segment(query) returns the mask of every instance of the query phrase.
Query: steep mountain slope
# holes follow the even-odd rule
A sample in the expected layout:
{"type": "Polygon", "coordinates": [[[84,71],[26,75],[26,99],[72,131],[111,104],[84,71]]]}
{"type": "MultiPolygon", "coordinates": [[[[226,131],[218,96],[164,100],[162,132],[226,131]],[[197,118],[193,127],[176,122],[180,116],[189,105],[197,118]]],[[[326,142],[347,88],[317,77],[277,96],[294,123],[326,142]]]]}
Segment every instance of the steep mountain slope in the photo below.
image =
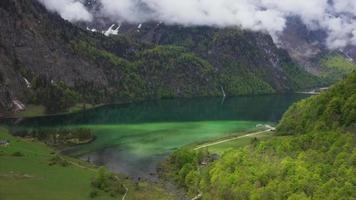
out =
{"type": "MultiPolygon", "coordinates": [[[[286,50],[294,61],[303,69],[323,79],[327,85],[332,84],[341,79],[346,75],[350,73],[349,71],[331,67],[324,62],[324,60],[333,59],[337,55],[339,60],[345,63],[356,63],[355,51],[356,47],[349,46],[335,50],[329,49],[326,45],[328,34],[326,30],[320,29],[314,29],[309,27],[303,23],[300,17],[295,16],[287,18],[286,26],[283,32],[279,34],[277,43],[281,47],[286,50]]],[[[200,49],[199,53],[205,55],[204,51],[210,53],[215,51],[210,51],[214,46],[213,36],[229,31],[229,29],[217,29],[210,27],[195,27],[172,25],[167,26],[161,22],[152,22],[141,24],[130,24],[123,22],[117,22],[105,16],[100,12],[101,8],[100,2],[92,0],[86,0],[88,10],[95,16],[93,21],[85,23],[78,23],[78,25],[89,30],[102,32],[107,35],[125,35],[129,37],[134,38],[139,41],[154,43],[159,43],[181,45],[187,46],[195,50],[200,49]],[[198,42],[190,39],[198,39],[198,42]],[[201,43],[203,39],[204,44],[201,43]]],[[[215,61],[214,56],[208,55],[208,57],[215,61]]]]}
{"type": "Polygon", "coordinates": [[[299,134],[316,130],[336,130],[338,129],[349,130],[355,133],[356,131],[356,72],[353,72],[344,80],[334,86],[328,91],[317,96],[312,97],[295,104],[286,112],[277,129],[282,134],[299,134]]]}
{"type": "Polygon", "coordinates": [[[290,17],[287,22],[286,27],[279,39],[280,46],[288,51],[293,60],[294,60],[298,63],[306,70],[325,79],[329,83],[333,83],[343,78],[350,73],[350,70],[338,67],[341,65],[348,66],[354,65],[351,71],[356,69],[356,47],[350,45],[346,47],[335,50],[328,49],[326,45],[327,33],[325,30],[311,30],[297,17],[290,17]],[[337,60],[339,66],[331,65],[327,61],[330,60],[337,60]]]}
{"type": "Polygon", "coordinates": [[[226,152],[218,160],[208,165],[200,164],[212,157],[207,151],[199,151],[183,149],[174,153],[163,165],[164,175],[173,179],[193,196],[200,194],[203,199],[271,199],[306,200],[310,199],[317,200],[326,199],[334,200],[355,198],[356,148],[355,144],[356,134],[356,71],[346,79],[337,84],[328,91],[295,104],[287,111],[278,126],[276,134],[283,136],[273,137],[266,141],[260,141],[256,138],[251,139],[251,144],[244,148],[237,148],[226,152]]]}
{"type": "MultiPolygon", "coordinates": [[[[91,34],[74,26],[63,20],[58,16],[47,12],[44,7],[35,1],[9,0],[1,2],[1,37],[2,57],[1,61],[2,87],[2,107],[11,107],[11,100],[18,99],[22,101],[43,104],[54,111],[64,108],[77,101],[89,101],[95,103],[103,102],[126,101],[132,100],[137,95],[144,96],[145,86],[137,66],[123,58],[131,58],[140,47],[123,39],[114,41],[99,34],[91,34]],[[62,100],[62,105],[55,105],[62,100]]],[[[189,84],[172,86],[189,88],[190,81],[207,88],[209,83],[193,73],[192,78],[184,77],[189,84]]],[[[188,63],[194,70],[199,70],[199,63],[188,63]]],[[[183,75],[191,72],[187,70],[180,74],[183,75]]],[[[192,56],[192,61],[196,58],[192,56]]]]}
{"type": "MultiPolygon", "coordinates": [[[[142,24],[139,29],[135,28],[128,28],[120,33],[136,40],[157,45],[173,45],[185,47],[206,60],[214,66],[218,72],[222,74],[224,81],[220,84],[229,91],[234,93],[236,82],[241,82],[240,78],[236,80],[234,76],[243,75],[247,77],[247,83],[251,79],[262,79],[262,84],[267,84],[277,91],[281,91],[285,89],[295,89],[304,85],[299,81],[302,79],[295,77],[301,74],[304,75],[303,81],[309,80],[308,74],[304,74],[293,64],[287,52],[277,48],[274,44],[271,37],[266,34],[239,30],[235,28],[229,28],[221,29],[210,27],[194,27],[172,26],[151,23],[149,24],[142,24]]],[[[310,84],[311,80],[305,84],[310,84]]],[[[246,91],[246,93],[251,93],[251,91],[246,91]]]]}
{"type": "Polygon", "coordinates": [[[83,82],[89,82],[99,88],[103,88],[109,85],[103,69],[98,67],[92,62],[84,59],[74,53],[70,46],[69,41],[75,38],[86,38],[87,34],[83,31],[74,27],[69,23],[64,21],[57,16],[49,13],[38,3],[34,1],[12,1],[6,0],[0,2],[0,9],[1,21],[0,25],[1,35],[1,58],[2,87],[8,87],[8,95],[13,99],[19,99],[23,101],[28,101],[27,98],[41,86],[33,83],[37,80],[44,86],[54,82],[63,81],[67,86],[72,87],[83,82]]]}
{"type": "MultiPolygon", "coordinates": [[[[301,88],[307,85],[312,85],[316,83],[310,75],[293,62],[286,51],[275,46],[271,37],[267,34],[241,30],[237,28],[218,28],[203,26],[188,27],[177,25],[168,25],[158,22],[153,22],[141,24],[135,24],[123,23],[117,24],[109,19],[103,18],[98,14],[93,22],[85,23],[79,23],[78,25],[89,30],[117,37],[124,36],[139,43],[143,42],[152,45],[173,45],[186,48],[208,61],[221,73],[227,76],[236,74],[249,76],[258,70],[259,73],[257,79],[261,78],[278,91],[285,87],[292,89],[301,88]]],[[[250,91],[245,92],[250,94],[250,91]]]]}
{"type": "Polygon", "coordinates": [[[318,70],[313,68],[316,68],[318,63],[317,62],[317,58],[328,50],[323,45],[323,41],[326,37],[326,33],[322,31],[310,31],[302,22],[297,16],[293,18],[289,18],[287,22],[286,27],[279,38],[281,47],[287,50],[292,58],[299,63],[308,70],[314,73],[318,73],[318,70]]]}
{"type": "Polygon", "coordinates": [[[222,95],[222,89],[229,95],[262,94],[266,93],[283,92],[314,86],[318,83],[316,78],[301,70],[292,62],[287,53],[274,45],[270,36],[262,33],[257,33],[235,29],[218,29],[206,27],[198,27],[188,28],[177,26],[153,25],[146,29],[143,25],[132,30],[129,25],[123,35],[112,37],[106,37],[102,34],[81,29],[62,19],[57,15],[49,12],[35,0],[3,0],[0,4],[0,55],[1,59],[0,70],[0,101],[2,110],[22,107],[21,102],[25,103],[44,104],[49,112],[61,111],[78,102],[99,103],[127,102],[138,100],[171,97],[214,96],[222,95]]]}

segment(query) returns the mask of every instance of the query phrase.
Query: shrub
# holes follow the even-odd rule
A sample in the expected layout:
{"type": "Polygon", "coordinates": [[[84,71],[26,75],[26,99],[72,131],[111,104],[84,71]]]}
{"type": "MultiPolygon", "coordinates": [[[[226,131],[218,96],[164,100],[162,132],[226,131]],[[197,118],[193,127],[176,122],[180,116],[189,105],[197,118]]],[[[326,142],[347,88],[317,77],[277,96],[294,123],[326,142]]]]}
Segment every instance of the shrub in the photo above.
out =
{"type": "Polygon", "coordinates": [[[126,191],[125,187],[121,184],[119,179],[113,174],[110,172],[104,167],[100,167],[96,175],[91,182],[91,185],[95,188],[103,191],[110,194],[110,196],[112,196],[114,197],[120,194],[124,194],[126,191]]]}
{"type": "Polygon", "coordinates": [[[90,198],[94,198],[98,196],[98,192],[96,190],[92,190],[90,193],[90,198]]]}
{"type": "Polygon", "coordinates": [[[67,161],[60,157],[61,156],[55,155],[57,156],[52,157],[49,162],[49,164],[50,166],[57,165],[64,167],[67,167],[69,164],[67,161]]]}
{"type": "Polygon", "coordinates": [[[25,155],[21,152],[17,151],[13,153],[12,156],[18,157],[22,157],[25,155]]]}

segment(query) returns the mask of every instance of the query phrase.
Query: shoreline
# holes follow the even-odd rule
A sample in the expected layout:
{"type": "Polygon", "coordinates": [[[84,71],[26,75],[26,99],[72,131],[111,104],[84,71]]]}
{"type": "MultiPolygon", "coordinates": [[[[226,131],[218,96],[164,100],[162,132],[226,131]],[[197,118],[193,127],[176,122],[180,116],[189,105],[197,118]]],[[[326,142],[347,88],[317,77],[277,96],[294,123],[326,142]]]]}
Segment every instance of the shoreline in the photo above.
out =
{"type": "MultiPolygon", "coordinates": [[[[43,117],[60,116],[74,114],[99,108],[107,106],[114,106],[127,105],[141,103],[148,102],[152,102],[165,100],[180,99],[184,100],[204,98],[219,98],[224,99],[238,97],[249,97],[264,96],[268,96],[289,95],[293,94],[306,95],[311,95],[308,93],[301,92],[295,91],[291,92],[278,93],[260,94],[251,94],[247,95],[229,96],[224,97],[220,96],[209,96],[187,97],[176,97],[168,98],[154,99],[150,99],[139,101],[126,102],[116,103],[105,103],[93,105],[89,108],[80,110],[76,110],[71,112],[70,111],[55,113],[46,113],[37,115],[21,116],[16,116],[16,113],[6,114],[8,113],[0,113],[3,115],[0,115],[0,120],[4,119],[5,120],[17,119],[28,118],[38,118],[43,117]]],[[[30,104],[28,105],[37,106],[41,106],[43,105],[38,105],[30,104]]],[[[25,111],[21,111],[17,113],[20,113],[25,111]]],[[[90,105],[92,104],[87,104],[90,105]]]]}

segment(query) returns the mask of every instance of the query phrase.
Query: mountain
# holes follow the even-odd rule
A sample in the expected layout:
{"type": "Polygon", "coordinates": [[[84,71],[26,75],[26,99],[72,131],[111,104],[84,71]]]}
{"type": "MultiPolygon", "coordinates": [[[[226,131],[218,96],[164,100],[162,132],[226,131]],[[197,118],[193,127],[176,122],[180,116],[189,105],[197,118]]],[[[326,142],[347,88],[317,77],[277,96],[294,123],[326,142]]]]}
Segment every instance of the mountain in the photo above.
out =
{"type": "MultiPolygon", "coordinates": [[[[126,31],[122,34],[108,37],[94,30],[88,31],[83,24],[71,24],[56,14],[49,12],[35,0],[4,0],[0,4],[0,104],[1,110],[21,109],[28,104],[38,104],[45,105],[48,112],[62,111],[75,104],[82,102],[95,104],[104,103],[118,103],[170,97],[221,96],[225,93],[229,96],[254,94],[281,93],[314,86],[320,83],[318,79],[301,69],[292,61],[287,52],[275,46],[270,36],[266,34],[241,30],[237,28],[220,29],[209,27],[193,27],[171,26],[151,23],[150,26],[142,25],[137,26],[127,25],[126,31]]],[[[116,27],[111,27],[110,32],[115,31],[116,27]]]]}
{"type": "Polygon", "coordinates": [[[323,45],[325,40],[327,36],[326,32],[320,30],[310,31],[306,25],[304,25],[300,18],[296,17],[290,17],[287,21],[286,27],[279,38],[281,47],[287,50],[292,58],[299,63],[308,70],[312,72],[317,73],[315,68],[318,66],[317,58],[324,54],[329,50],[323,45]]]}
{"type": "MultiPolygon", "coordinates": [[[[332,84],[343,78],[352,71],[356,69],[356,47],[350,45],[344,48],[332,50],[326,46],[326,42],[328,34],[326,30],[320,29],[312,30],[305,25],[299,17],[288,17],[284,31],[279,35],[277,43],[279,47],[287,51],[293,61],[304,70],[324,80],[327,85],[332,84]],[[349,66],[344,69],[343,65],[349,66]],[[333,64],[329,63],[330,59],[333,64]],[[337,63],[335,66],[335,60],[337,63]]],[[[170,44],[188,46],[188,48],[193,47],[193,52],[197,46],[202,47],[201,43],[203,39],[207,45],[207,41],[211,40],[211,32],[214,32],[216,29],[211,27],[194,27],[174,25],[166,25],[161,22],[151,22],[140,24],[135,24],[124,22],[118,22],[103,16],[100,7],[100,2],[87,0],[87,7],[94,16],[94,20],[86,23],[76,23],[80,26],[94,32],[101,32],[107,36],[124,35],[137,41],[158,44],[170,44]],[[198,41],[189,41],[191,38],[198,39],[198,41]],[[181,38],[177,37],[178,32],[181,38]]],[[[217,29],[223,32],[230,29],[217,29]]],[[[199,51],[200,55],[205,53],[203,51],[199,51]]]]}
{"type": "Polygon", "coordinates": [[[351,72],[356,69],[356,46],[351,45],[331,51],[326,45],[327,33],[325,30],[311,30],[297,17],[290,17],[287,21],[286,27],[279,39],[279,44],[281,48],[286,49],[293,60],[301,66],[307,71],[324,79],[330,84],[342,79],[351,72]]]}
{"type": "Polygon", "coordinates": [[[200,195],[202,199],[219,199],[223,200],[236,199],[286,199],[290,200],[325,199],[331,200],[346,199],[354,199],[356,185],[354,179],[356,159],[355,143],[356,135],[356,72],[353,73],[327,91],[317,96],[314,96],[293,105],[285,114],[277,127],[277,131],[268,138],[264,140],[257,136],[250,139],[249,145],[239,148],[237,143],[222,154],[220,158],[210,161],[214,156],[206,150],[201,151],[191,150],[187,147],[173,153],[162,166],[163,176],[170,178],[183,188],[192,196],[200,195]]]}

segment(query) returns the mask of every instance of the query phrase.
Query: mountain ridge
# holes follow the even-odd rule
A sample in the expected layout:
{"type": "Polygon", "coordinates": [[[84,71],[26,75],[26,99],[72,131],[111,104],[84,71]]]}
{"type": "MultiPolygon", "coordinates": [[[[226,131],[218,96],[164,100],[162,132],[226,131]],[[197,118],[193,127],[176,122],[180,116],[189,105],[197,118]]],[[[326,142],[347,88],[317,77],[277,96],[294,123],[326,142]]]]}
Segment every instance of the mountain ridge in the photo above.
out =
{"type": "MultiPolygon", "coordinates": [[[[1,36],[0,44],[1,50],[1,72],[0,99],[2,110],[14,109],[14,100],[19,101],[25,104],[41,104],[46,106],[48,111],[55,112],[63,110],[76,103],[81,102],[96,104],[101,103],[119,103],[170,97],[222,96],[222,87],[228,96],[290,92],[291,91],[320,84],[318,79],[300,69],[290,58],[288,53],[276,47],[268,34],[240,30],[235,28],[227,29],[220,29],[204,27],[191,28],[164,26],[158,27],[158,31],[147,30],[146,41],[139,40],[132,32],[128,35],[113,37],[107,37],[100,33],[88,31],[64,20],[56,14],[48,12],[41,4],[34,0],[29,1],[19,0],[3,0],[0,5],[0,15],[3,22],[0,26],[1,36]]],[[[141,26],[140,31],[144,32],[145,26],[141,26]]]]}

